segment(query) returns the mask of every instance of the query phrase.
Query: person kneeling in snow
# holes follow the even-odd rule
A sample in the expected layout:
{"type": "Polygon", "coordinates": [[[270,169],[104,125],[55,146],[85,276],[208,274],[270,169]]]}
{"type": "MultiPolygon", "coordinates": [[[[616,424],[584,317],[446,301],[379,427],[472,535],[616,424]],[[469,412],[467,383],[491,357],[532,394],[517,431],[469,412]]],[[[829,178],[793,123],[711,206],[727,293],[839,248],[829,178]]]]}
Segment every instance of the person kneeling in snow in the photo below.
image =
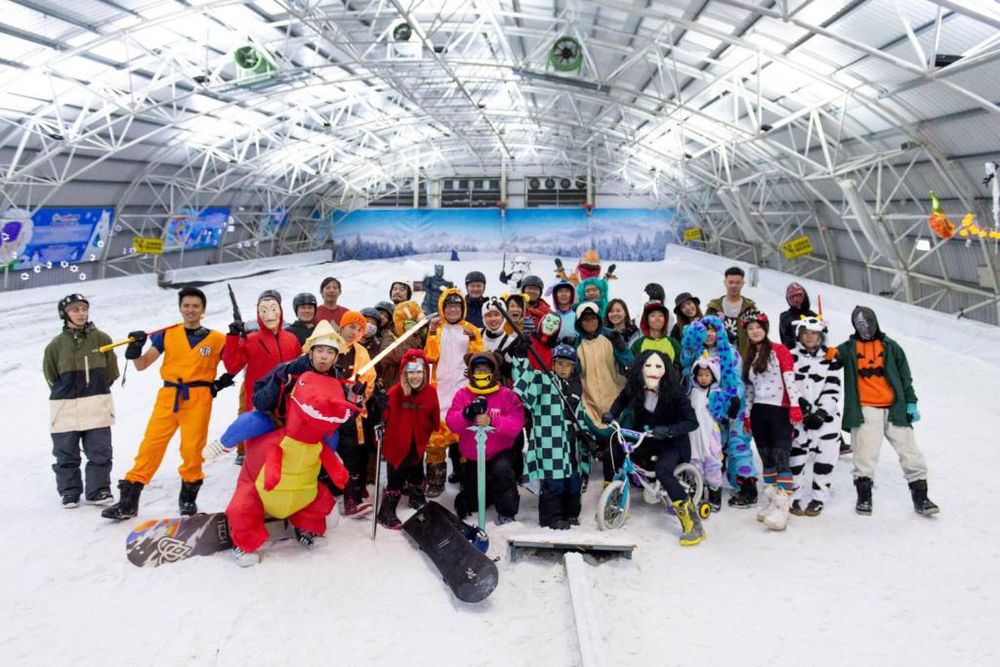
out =
{"type": "MultiPolygon", "coordinates": [[[[691,459],[691,444],[688,434],[699,426],[690,402],[682,390],[678,373],[667,355],[657,350],[648,350],[643,352],[630,369],[626,385],[602,420],[605,424],[616,420],[623,428],[651,431],[640,447],[633,452],[632,457],[643,469],[654,464],[656,478],[667,494],[683,529],[679,539],[681,546],[697,545],[705,536],[698,513],[683,487],[673,473],[676,466],[691,459]],[[650,463],[655,455],[655,464],[650,463]]],[[[615,473],[615,462],[623,461],[624,453],[619,442],[613,439],[604,455],[604,480],[611,482],[615,473]]]]}
{"type": "Polygon", "coordinates": [[[513,521],[519,507],[517,457],[513,445],[524,424],[524,408],[516,394],[499,383],[500,360],[489,351],[467,354],[468,385],[457,390],[446,416],[446,423],[451,432],[459,433],[459,449],[465,460],[461,470],[461,490],[455,500],[455,512],[461,519],[476,510],[478,505],[477,464],[478,457],[474,427],[492,427],[487,433],[485,451],[486,482],[485,501],[487,507],[492,501],[496,505],[498,526],[513,521]]]}
{"type": "Polygon", "coordinates": [[[343,487],[348,481],[348,473],[341,460],[324,441],[343,424],[351,420],[359,409],[341,398],[341,382],[335,378],[308,371],[298,377],[288,397],[286,419],[283,427],[263,437],[267,439],[265,461],[252,485],[242,476],[226,511],[238,565],[249,566],[261,561],[257,550],[269,539],[265,524],[265,514],[278,519],[288,519],[294,528],[297,540],[306,547],[313,547],[316,539],[325,535],[327,515],[333,510],[335,502],[328,488],[317,480],[321,465],[337,486],[343,487]]]}

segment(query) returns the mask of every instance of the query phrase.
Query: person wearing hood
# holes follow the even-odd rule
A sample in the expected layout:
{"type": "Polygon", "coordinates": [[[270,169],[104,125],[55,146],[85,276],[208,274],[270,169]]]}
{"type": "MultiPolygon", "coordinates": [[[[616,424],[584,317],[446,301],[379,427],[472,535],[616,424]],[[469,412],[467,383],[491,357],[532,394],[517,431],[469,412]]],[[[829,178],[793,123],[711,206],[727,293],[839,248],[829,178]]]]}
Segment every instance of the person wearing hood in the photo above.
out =
{"type": "Polygon", "coordinates": [[[803,423],[794,436],[790,457],[795,489],[790,513],[797,516],[818,516],[829,498],[833,469],[839,457],[842,441],[840,426],[840,404],[842,385],[839,364],[827,359],[828,348],[825,344],[827,329],[826,322],[816,317],[806,317],[793,321],[798,341],[792,352],[796,382],[800,395],[800,405],[803,410],[803,423]]]}
{"type": "Polygon", "coordinates": [[[483,326],[481,330],[481,337],[485,350],[496,353],[502,358],[506,358],[507,349],[517,338],[516,334],[508,333],[505,319],[494,301],[490,300],[482,306],[482,312],[483,326]]]}
{"type": "Polygon", "coordinates": [[[500,361],[493,353],[481,351],[466,354],[467,384],[456,391],[446,416],[446,423],[451,432],[459,434],[459,448],[464,461],[460,472],[461,488],[455,500],[455,512],[461,519],[476,511],[478,506],[478,492],[477,467],[478,455],[475,428],[491,427],[486,436],[485,453],[486,504],[495,503],[497,514],[496,524],[501,526],[514,520],[519,508],[519,498],[517,484],[519,474],[518,453],[514,446],[524,424],[524,407],[515,393],[501,384],[499,375],[500,361]]]}
{"type": "Polygon", "coordinates": [[[590,302],[594,303],[598,306],[600,318],[603,320],[606,314],[608,301],[608,284],[606,280],[601,278],[588,278],[580,282],[577,286],[577,299],[578,303],[590,302]]]}
{"type": "Polygon", "coordinates": [[[575,328],[577,332],[575,343],[580,376],[583,387],[583,402],[588,417],[601,432],[601,436],[608,436],[607,426],[602,420],[602,416],[606,413],[625,385],[624,375],[633,358],[623,334],[602,327],[598,306],[594,303],[587,302],[577,305],[575,328]]]}
{"type": "Polygon", "coordinates": [[[936,515],[940,509],[927,496],[927,465],[915,439],[913,425],[921,419],[907,358],[901,346],[882,332],[873,309],[857,305],[850,316],[855,333],[847,340],[828,352],[828,358],[839,360],[844,370],[844,409],[842,429],[851,433],[854,464],[853,476],[857,492],[856,512],[865,516],[872,513],[872,491],[875,469],[883,439],[888,439],[898,454],[905,478],[908,482],[915,511],[924,516],[936,515]]]}
{"type": "Polygon", "coordinates": [[[559,342],[558,336],[561,323],[560,319],[556,314],[549,312],[543,316],[538,327],[530,332],[526,331],[507,348],[511,357],[527,357],[530,367],[538,371],[544,371],[550,367],[552,351],[559,342]],[[529,348],[534,352],[529,354],[529,348]]]}
{"type": "Polygon", "coordinates": [[[483,308],[489,299],[485,294],[487,284],[485,274],[480,271],[472,271],[467,274],[465,278],[467,315],[465,319],[479,329],[483,328],[482,314],[483,308]]]}
{"type": "Polygon", "coordinates": [[[285,330],[295,336],[299,342],[300,346],[304,344],[306,340],[311,334],[317,323],[316,316],[317,300],[315,296],[307,291],[296,295],[293,299],[293,311],[296,317],[296,321],[285,327],[285,330]]]}
{"type": "Polygon", "coordinates": [[[396,511],[402,495],[407,495],[410,508],[419,509],[425,502],[426,481],[424,469],[424,457],[431,434],[439,427],[440,411],[436,390],[430,384],[430,372],[425,354],[422,350],[411,349],[406,351],[400,361],[398,382],[390,387],[384,417],[386,426],[383,438],[382,452],[387,463],[387,482],[377,517],[379,524],[393,530],[400,530],[402,526],[396,511]]]}
{"type": "Polygon", "coordinates": [[[698,428],[690,433],[691,447],[691,463],[701,470],[706,486],[707,500],[714,513],[721,509],[722,487],[722,426],[728,419],[725,401],[711,400],[712,394],[720,389],[720,369],[718,357],[713,357],[706,351],[694,361],[691,370],[691,382],[688,396],[698,422],[698,428]]]}
{"type": "Polygon", "coordinates": [[[553,305],[552,311],[561,317],[560,339],[575,337],[575,316],[576,286],[566,280],[561,280],[552,287],[551,294],[553,305]]]}
{"type": "Polygon", "coordinates": [[[412,287],[407,282],[399,281],[393,281],[390,286],[389,295],[390,301],[395,305],[412,300],[412,287]]]}
{"type": "Polygon", "coordinates": [[[440,423],[438,429],[431,438],[426,454],[427,476],[427,497],[434,498],[441,496],[447,476],[446,453],[450,445],[460,441],[460,434],[451,431],[446,423],[447,412],[456,394],[466,383],[466,367],[465,354],[483,352],[483,342],[477,328],[465,320],[467,309],[465,299],[456,287],[443,290],[438,300],[438,317],[432,320],[425,348],[425,352],[428,362],[433,364],[432,383],[436,386],[440,412],[440,423]]]}
{"type": "Polygon", "coordinates": [[[627,343],[631,346],[642,334],[639,328],[632,319],[627,305],[623,299],[616,298],[609,301],[604,320],[604,326],[610,329],[622,332],[626,339],[627,343]]]}
{"type": "MultiPolygon", "coordinates": [[[[342,510],[343,516],[360,519],[372,512],[372,505],[364,500],[367,493],[366,476],[368,461],[374,443],[368,442],[364,426],[365,421],[369,416],[367,410],[362,410],[356,418],[341,426],[338,432],[340,439],[338,453],[349,473],[349,480],[344,490],[344,501],[342,510]]],[[[372,359],[363,344],[363,337],[368,321],[360,312],[347,310],[340,320],[340,331],[345,345],[337,360],[340,375],[351,387],[351,391],[363,405],[367,404],[375,389],[376,373],[375,367],[362,371],[372,359]]]]}
{"type": "Polygon", "coordinates": [[[677,295],[675,299],[675,306],[673,310],[675,317],[675,322],[670,332],[670,336],[676,340],[680,341],[683,339],[685,327],[704,316],[700,307],[700,300],[686,291],[677,295]]]}
{"type": "MultiPolygon", "coordinates": [[[[654,470],[656,478],[667,494],[675,513],[680,521],[682,530],[679,541],[682,546],[692,546],[701,542],[705,536],[698,513],[684,488],[674,475],[674,470],[681,462],[690,462],[692,453],[689,434],[698,428],[698,422],[690,402],[681,385],[680,377],[671,360],[659,350],[651,349],[643,352],[630,369],[626,384],[609,409],[601,418],[605,424],[615,420],[624,428],[640,431],[649,430],[650,434],[632,454],[633,460],[646,470],[654,470]]],[[[619,442],[613,439],[604,453],[604,481],[612,481],[617,463],[623,461],[624,453],[619,442]]]]}
{"type": "Polygon", "coordinates": [[[709,408],[719,423],[726,475],[729,486],[737,491],[729,500],[730,506],[749,507],[757,502],[757,481],[758,475],[749,433],[745,428],[745,418],[747,414],[745,398],[745,386],[741,376],[742,362],[738,353],[725,334],[724,324],[718,316],[710,315],[693,322],[685,329],[682,347],[682,364],[685,379],[691,387],[695,362],[706,354],[718,364],[717,387],[709,393],[709,408]]]}
{"type": "Polygon", "coordinates": [[[639,325],[643,335],[634,341],[631,346],[632,356],[637,356],[642,352],[648,349],[655,349],[663,353],[668,357],[678,370],[681,368],[681,356],[680,343],[675,339],[667,335],[669,323],[669,312],[663,303],[654,301],[645,303],[639,325]]]}
{"type": "Polygon", "coordinates": [[[89,319],[89,301],[81,294],[71,294],[58,301],[57,310],[63,324],[62,331],[45,348],[42,366],[45,379],[49,387],[50,427],[55,463],[52,467],[63,508],[77,508],[82,494],[89,504],[106,505],[115,501],[109,487],[112,465],[112,426],[115,420],[114,406],[110,388],[119,375],[116,355],[112,349],[102,353],[97,349],[112,343],[110,336],[98,329],[89,319]],[[87,458],[85,481],[81,476],[81,446],[87,458]]]}
{"type": "Polygon", "coordinates": [[[790,308],[781,313],[779,319],[779,335],[782,344],[790,350],[796,346],[797,340],[795,325],[796,321],[805,317],[817,317],[816,313],[811,309],[809,297],[804,287],[797,282],[792,282],[786,288],[785,299],[790,308]]]}

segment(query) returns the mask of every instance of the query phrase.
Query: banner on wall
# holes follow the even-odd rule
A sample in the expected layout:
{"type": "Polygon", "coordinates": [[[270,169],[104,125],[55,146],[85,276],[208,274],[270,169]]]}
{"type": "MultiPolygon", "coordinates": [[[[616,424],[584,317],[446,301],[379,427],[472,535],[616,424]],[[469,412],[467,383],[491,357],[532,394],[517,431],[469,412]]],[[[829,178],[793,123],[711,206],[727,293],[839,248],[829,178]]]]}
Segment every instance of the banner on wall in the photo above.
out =
{"type": "Polygon", "coordinates": [[[163,234],[164,245],[163,252],[177,251],[182,249],[187,251],[218,247],[220,243],[230,216],[230,209],[223,207],[209,207],[199,211],[189,207],[183,212],[170,218],[165,226],[163,234]]]}
{"type": "Polygon", "coordinates": [[[674,209],[594,209],[589,217],[583,209],[509,209],[502,218],[496,209],[371,209],[355,211],[334,221],[333,235],[339,259],[368,259],[442,252],[548,253],[566,257],[578,256],[592,247],[606,260],[656,261],[663,259],[666,245],[679,239],[680,233],[674,209]]]}
{"type": "Polygon", "coordinates": [[[10,209],[0,216],[0,264],[15,262],[14,269],[24,269],[49,263],[72,263],[94,261],[100,258],[104,244],[108,237],[114,217],[114,207],[97,208],[42,208],[31,214],[23,209],[10,209]]]}
{"type": "Polygon", "coordinates": [[[257,237],[261,241],[274,239],[288,220],[288,213],[281,208],[279,208],[274,211],[263,214],[260,220],[257,237]]]}

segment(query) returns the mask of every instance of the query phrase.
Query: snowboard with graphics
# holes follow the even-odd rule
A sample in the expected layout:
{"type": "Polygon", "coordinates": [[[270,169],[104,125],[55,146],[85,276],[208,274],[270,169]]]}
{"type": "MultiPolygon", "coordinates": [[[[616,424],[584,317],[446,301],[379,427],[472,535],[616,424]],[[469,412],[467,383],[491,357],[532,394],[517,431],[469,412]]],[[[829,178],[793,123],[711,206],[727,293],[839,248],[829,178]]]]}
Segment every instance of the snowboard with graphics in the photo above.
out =
{"type": "MultiPolygon", "coordinates": [[[[191,516],[146,521],[135,526],[126,541],[126,551],[128,560],[138,567],[162,565],[179,561],[192,557],[210,555],[233,547],[227,520],[224,513],[201,513],[191,516]]],[[[286,539],[292,536],[292,530],[287,521],[271,519],[267,521],[266,526],[272,540],[286,539]]]]}
{"type": "Polygon", "coordinates": [[[491,594],[498,582],[498,571],[495,563],[468,540],[464,533],[465,524],[454,514],[436,502],[429,501],[403,524],[403,530],[432,561],[455,596],[465,602],[480,602],[491,594]]]}

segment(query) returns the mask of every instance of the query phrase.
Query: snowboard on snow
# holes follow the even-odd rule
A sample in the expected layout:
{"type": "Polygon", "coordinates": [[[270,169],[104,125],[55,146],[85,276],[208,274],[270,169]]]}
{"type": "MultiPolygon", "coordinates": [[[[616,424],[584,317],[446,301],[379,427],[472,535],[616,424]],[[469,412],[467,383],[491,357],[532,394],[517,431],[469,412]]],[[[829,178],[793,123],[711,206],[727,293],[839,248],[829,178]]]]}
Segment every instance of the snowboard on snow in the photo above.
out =
{"type": "MultiPolygon", "coordinates": [[[[146,521],[135,526],[126,539],[126,553],[129,561],[139,567],[150,566],[154,567],[187,559],[196,556],[204,556],[234,548],[225,513],[200,513],[190,516],[146,521]]],[[[268,519],[265,524],[272,540],[288,539],[293,536],[293,530],[286,520],[268,519]]]]}
{"type": "Polygon", "coordinates": [[[429,501],[404,523],[402,529],[431,560],[440,572],[445,582],[459,600],[472,603],[481,601],[490,595],[498,584],[498,570],[495,563],[465,537],[466,525],[454,514],[434,501],[429,501]]]}

